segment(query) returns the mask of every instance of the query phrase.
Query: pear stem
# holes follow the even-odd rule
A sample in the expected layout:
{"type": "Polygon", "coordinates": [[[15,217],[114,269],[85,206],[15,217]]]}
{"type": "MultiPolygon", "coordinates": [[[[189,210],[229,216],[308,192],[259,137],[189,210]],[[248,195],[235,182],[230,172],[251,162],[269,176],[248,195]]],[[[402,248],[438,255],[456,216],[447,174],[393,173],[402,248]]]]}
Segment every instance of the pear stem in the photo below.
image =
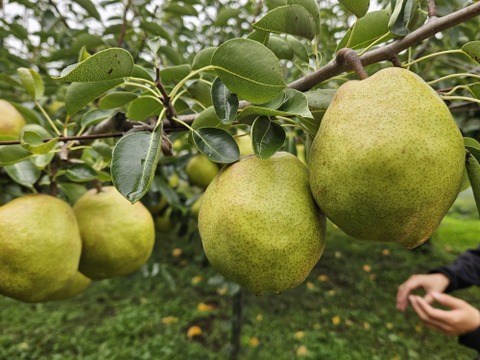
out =
{"type": "Polygon", "coordinates": [[[345,63],[350,65],[350,66],[354,71],[360,80],[364,80],[364,79],[368,78],[368,74],[362,64],[360,57],[353,49],[347,48],[343,48],[338,51],[336,55],[336,62],[340,65],[345,63]]]}

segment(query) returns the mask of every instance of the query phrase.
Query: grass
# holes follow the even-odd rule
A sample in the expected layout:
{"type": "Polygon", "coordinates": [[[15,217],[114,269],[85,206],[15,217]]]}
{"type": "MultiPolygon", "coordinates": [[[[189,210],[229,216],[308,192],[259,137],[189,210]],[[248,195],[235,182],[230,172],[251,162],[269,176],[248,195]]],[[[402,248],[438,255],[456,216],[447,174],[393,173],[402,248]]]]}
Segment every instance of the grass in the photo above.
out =
{"type": "MultiPolygon", "coordinates": [[[[333,226],[329,226],[328,241],[324,255],[305,283],[296,288],[279,295],[268,294],[260,297],[245,294],[244,325],[241,338],[242,348],[240,359],[323,359],[327,360],[402,359],[473,359],[474,352],[458,345],[456,339],[433,332],[423,326],[410,310],[405,316],[394,309],[397,286],[411,275],[452,261],[457,253],[474,243],[480,221],[465,216],[461,221],[457,215],[462,212],[455,210],[444,221],[432,241],[432,246],[410,251],[393,244],[364,242],[351,239],[333,226]]],[[[155,252],[146,268],[128,277],[95,282],[84,294],[68,301],[40,304],[25,304],[4,297],[0,297],[0,359],[62,360],[67,359],[180,359],[228,359],[232,298],[228,293],[236,288],[223,281],[205,261],[198,239],[176,238],[159,235],[155,252]],[[202,333],[193,337],[186,336],[193,328],[202,333]]],[[[457,296],[475,304],[479,294],[478,288],[459,291],[457,296]]]]}

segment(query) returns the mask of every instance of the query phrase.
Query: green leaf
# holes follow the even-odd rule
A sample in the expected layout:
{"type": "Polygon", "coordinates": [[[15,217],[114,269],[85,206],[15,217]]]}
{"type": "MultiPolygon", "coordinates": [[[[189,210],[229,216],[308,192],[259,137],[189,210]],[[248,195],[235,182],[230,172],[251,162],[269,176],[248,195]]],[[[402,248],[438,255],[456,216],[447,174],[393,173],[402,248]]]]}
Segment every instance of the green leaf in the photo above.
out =
{"type": "Polygon", "coordinates": [[[218,27],[226,26],[228,22],[228,20],[233,19],[237,19],[239,14],[241,13],[241,9],[237,8],[222,7],[218,13],[217,17],[214,23],[215,26],[220,26],[218,27]]]}
{"type": "Polygon", "coordinates": [[[201,50],[201,51],[196,54],[193,60],[192,67],[193,70],[197,70],[204,67],[211,65],[211,61],[213,54],[217,48],[218,47],[208,47],[201,50]]]}
{"type": "Polygon", "coordinates": [[[99,108],[104,110],[108,109],[112,109],[116,108],[121,107],[127,104],[138,97],[135,93],[122,91],[118,91],[112,93],[106,94],[99,102],[99,108]]]}
{"type": "Polygon", "coordinates": [[[134,203],[141,199],[148,191],[155,174],[155,172],[161,151],[162,133],[162,127],[158,126],[154,132],[134,132],[126,135],[118,141],[113,151],[112,157],[111,172],[113,184],[120,193],[131,202],[134,203]]]}
{"type": "Polygon", "coordinates": [[[286,117],[291,116],[297,116],[314,119],[309,109],[307,99],[302,92],[292,89],[285,89],[285,96],[278,108],[266,107],[266,105],[260,106],[247,106],[239,113],[238,118],[240,120],[253,115],[274,116],[282,116],[286,117]]]}
{"type": "Polygon", "coordinates": [[[469,181],[472,188],[473,193],[478,213],[480,214],[480,165],[476,158],[470,154],[467,153],[466,164],[466,168],[468,176],[469,181]]]}
{"type": "Polygon", "coordinates": [[[388,26],[391,32],[397,36],[403,37],[407,35],[410,31],[410,26],[417,14],[417,10],[420,4],[420,0],[396,0],[395,6],[392,14],[390,18],[388,26]]]}
{"type": "Polygon", "coordinates": [[[68,199],[69,203],[74,204],[77,202],[77,201],[87,190],[85,186],[81,184],[71,183],[57,183],[58,187],[65,195],[68,199]]]}
{"type": "Polygon", "coordinates": [[[266,31],[258,30],[253,30],[247,37],[247,38],[258,42],[266,46],[268,46],[268,44],[270,37],[270,33],[266,31]]]}
{"type": "Polygon", "coordinates": [[[212,105],[206,109],[200,113],[199,113],[192,124],[192,129],[209,128],[219,128],[228,129],[229,125],[222,124],[222,123],[218,117],[212,105]]]}
{"type": "Polygon", "coordinates": [[[364,16],[368,11],[370,4],[370,0],[339,0],[339,4],[340,3],[344,6],[357,17],[360,18],[364,16]]]}
{"type": "Polygon", "coordinates": [[[89,0],[72,0],[79,5],[84,9],[85,9],[89,16],[93,17],[94,18],[99,21],[101,21],[101,17],[95,5],[89,0]]]}
{"type": "Polygon", "coordinates": [[[219,78],[216,78],[212,85],[211,93],[212,93],[213,106],[218,117],[220,121],[224,124],[228,124],[232,123],[235,118],[239,106],[239,102],[237,96],[230,91],[222,82],[219,78]]]}
{"type": "Polygon", "coordinates": [[[8,175],[17,183],[28,188],[33,189],[33,185],[37,182],[42,172],[34,165],[30,159],[28,159],[23,161],[13,164],[5,166],[4,168],[8,175]]]}
{"type": "Polygon", "coordinates": [[[17,68],[17,74],[23,85],[28,94],[35,100],[40,100],[43,96],[45,91],[45,87],[42,79],[38,73],[32,69],[22,68],[17,68]]]}
{"type": "Polygon", "coordinates": [[[466,137],[464,137],[464,144],[467,151],[472,155],[479,161],[480,161],[480,143],[476,140],[472,138],[466,137]]]}
{"type": "Polygon", "coordinates": [[[468,56],[475,61],[480,64],[480,41],[471,41],[473,42],[469,42],[463,46],[462,46],[461,50],[468,56]]]}
{"type": "Polygon", "coordinates": [[[308,52],[304,44],[298,40],[298,39],[293,36],[289,35],[287,35],[286,40],[287,43],[290,48],[293,52],[296,57],[306,63],[310,62],[309,61],[309,57],[308,52]]]}
{"type": "Polygon", "coordinates": [[[109,90],[116,87],[125,81],[122,79],[116,79],[95,83],[74,83],[70,84],[67,90],[65,98],[66,109],[68,114],[72,115],[76,113],[82,109],[91,102],[99,97],[105,93],[109,90]]]}
{"type": "Polygon", "coordinates": [[[153,79],[152,75],[144,68],[136,64],[135,63],[134,67],[131,77],[135,78],[139,78],[147,80],[152,81],[153,79]]]}
{"type": "MultiPolygon", "coordinates": [[[[139,25],[140,28],[146,31],[155,36],[159,36],[160,38],[169,41],[167,42],[172,42],[172,39],[170,35],[167,30],[166,30],[159,24],[154,22],[144,21],[142,20],[139,25]]],[[[153,52],[156,53],[156,51],[153,52]]]]}
{"type": "Polygon", "coordinates": [[[181,80],[185,78],[190,73],[191,69],[190,65],[185,64],[183,65],[179,65],[166,68],[161,70],[160,73],[160,78],[163,84],[170,83],[177,83],[181,80]]]}
{"type": "Polygon", "coordinates": [[[306,8],[302,6],[294,4],[295,5],[290,5],[278,7],[270,11],[257,22],[253,24],[254,29],[277,33],[289,34],[306,38],[311,40],[315,37],[316,31],[315,20],[306,8]]]}
{"type": "Polygon", "coordinates": [[[285,40],[278,36],[270,36],[269,42],[266,46],[280,59],[291,60],[294,58],[294,53],[285,40]]]}
{"type": "Polygon", "coordinates": [[[477,99],[480,99],[480,82],[476,82],[478,83],[469,84],[468,87],[469,92],[477,99]]]}
{"type": "Polygon", "coordinates": [[[302,6],[307,9],[307,10],[310,14],[318,26],[320,19],[320,10],[318,4],[316,0],[288,0],[287,3],[289,5],[294,5],[294,4],[302,6]]]}
{"type": "Polygon", "coordinates": [[[177,15],[182,16],[197,16],[198,14],[197,10],[191,5],[190,4],[186,4],[184,3],[183,5],[173,2],[172,2],[164,8],[164,11],[167,12],[177,15]]]}
{"type": "Polygon", "coordinates": [[[337,48],[337,51],[342,48],[349,47],[347,48],[358,49],[365,48],[382,37],[384,36],[382,43],[394,37],[389,33],[388,23],[390,16],[390,11],[386,10],[380,10],[372,12],[357,20],[353,26],[347,32],[340,42],[337,48]]]}
{"type": "Polygon", "coordinates": [[[134,65],[133,58],[129,52],[120,48],[112,48],[101,51],[81,62],[70,66],[66,68],[62,71],[61,76],[53,79],[69,82],[99,82],[126,77],[131,75],[134,65]]]}
{"type": "Polygon", "coordinates": [[[54,138],[45,143],[41,135],[34,131],[26,130],[28,131],[24,131],[21,137],[21,146],[33,154],[46,154],[53,150],[58,142],[58,138],[54,138]]]}
{"type": "Polygon", "coordinates": [[[16,163],[17,162],[22,161],[31,157],[32,153],[23,148],[21,145],[0,145],[0,166],[3,166],[16,163]]]}
{"type": "Polygon", "coordinates": [[[154,115],[158,115],[163,107],[163,105],[158,98],[151,95],[145,95],[137,98],[129,103],[126,116],[131,119],[134,120],[142,121],[154,115]]]}
{"type": "Polygon", "coordinates": [[[239,148],[232,136],[227,131],[217,128],[201,128],[192,132],[192,136],[194,143],[200,152],[206,156],[212,161],[219,163],[231,163],[238,160],[240,156],[239,148]]]}
{"type": "Polygon", "coordinates": [[[253,103],[265,103],[274,99],[286,86],[283,77],[282,69],[278,60],[273,52],[261,44],[253,40],[236,38],[229,40],[217,48],[212,57],[212,63],[216,68],[216,72],[223,83],[234,93],[241,98],[253,103]]]}
{"type": "Polygon", "coordinates": [[[93,109],[84,114],[84,115],[81,120],[81,126],[84,127],[88,127],[97,124],[102,121],[111,117],[114,115],[114,112],[110,110],[111,111],[103,110],[93,109]]]}
{"type": "Polygon", "coordinates": [[[79,164],[75,164],[70,167],[66,170],[65,170],[64,174],[70,181],[78,183],[88,182],[97,179],[98,174],[96,170],[89,165],[85,163],[81,163],[79,164]]]}
{"type": "Polygon", "coordinates": [[[202,81],[195,81],[188,86],[187,90],[190,96],[205,107],[208,107],[212,105],[211,91],[211,87],[204,82],[202,81]]]}
{"type": "Polygon", "coordinates": [[[253,149],[256,156],[262,159],[267,159],[276,153],[284,144],[286,136],[284,129],[280,125],[269,120],[267,117],[262,116],[257,118],[253,124],[251,131],[252,143],[253,149]]]}

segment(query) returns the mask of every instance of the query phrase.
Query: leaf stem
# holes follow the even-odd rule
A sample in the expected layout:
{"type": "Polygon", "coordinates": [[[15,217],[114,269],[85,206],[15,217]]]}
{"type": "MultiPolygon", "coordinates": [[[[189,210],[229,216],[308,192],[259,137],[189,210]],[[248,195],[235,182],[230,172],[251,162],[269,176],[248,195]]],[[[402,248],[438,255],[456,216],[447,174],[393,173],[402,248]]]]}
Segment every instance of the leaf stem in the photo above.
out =
{"type": "Polygon", "coordinates": [[[441,94],[442,99],[447,100],[462,100],[476,103],[480,104],[480,99],[475,99],[470,97],[460,96],[442,96],[441,94]]]}
{"type": "Polygon", "coordinates": [[[405,64],[403,65],[409,67],[412,65],[425,60],[438,56],[452,54],[460,53],[464,53],[463,51],[458,49],[453,49],[455,50],[447,50],[431,54],[427,55],[412,61],[405,64]]]}
{"type": "Polygon", "coordinates": [[[156,92],[156,91],[149,87],[145,85],[140,84],[133,82],[127,81],[123,84],[126,85],[137,87],[143,89],[152,93],[156,96],[154,97],[159,97],[160,95],[161,94],[156,92]]]}
{"type": "Polygon", "coordinates": [[[44,109],[42,105],[36,100],[34,100],[36,105],[40,110],[43,115],[47,120],[50,125],[56,134],[60,136],[61,134],[61,133],[53,121],[48,114],[44,109]]]}
{"type": "Polygon", "coordinates": [[[178,83],[173,89],[170,94],[170,97],[175,98],[176,94],[186,82],[186,81],[200,73],[208,70],[212,70],[216,68],[216,67],[212,65],[208,65],[210,66],[207,66],[192,72],[189,74],[178,83]]]}
{"type": "Polygon", "coordinates": [[[469,73],[460,73],[456,74],[452,74],[436,79],[426,83],[429,85],[432,85],[442,81],[447,80],[453,78],[465,76],[463,77],[471,77],[476,79],[480,79],[480,75],[469,73]]]}

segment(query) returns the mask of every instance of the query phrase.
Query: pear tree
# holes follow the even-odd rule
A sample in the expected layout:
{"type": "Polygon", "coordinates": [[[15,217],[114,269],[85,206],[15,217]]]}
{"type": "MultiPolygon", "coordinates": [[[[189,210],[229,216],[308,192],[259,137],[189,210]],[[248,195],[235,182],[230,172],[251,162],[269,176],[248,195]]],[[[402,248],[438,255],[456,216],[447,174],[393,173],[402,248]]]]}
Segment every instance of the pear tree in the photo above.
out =
{"type": "MultiPolygon", "coordinates": [[[[266,162],[278,152],[289,152],[305,161],[311,172],[330,179],[327,185],[311,175],[312,191],[318,206],[346,232],[368,240],[390,241],[379,230],[364,234],[359,228],[374,221],[361,222],[343,208],[331,208],[327,194],[344,199],[343,207],[350,207],[354,200],[338,187],[337,174],[353,175],[347,171],[337,173],[332,163],[342,169],[356,169],[373,177],[383,169],[390,169],[392,176],[381,175],[368,183],[373,193],[395,186],[397,177],[423,176],[418,169],[426,168],[431,174],[443,174],[436,191],[449,194],[429,225],[433,230],[460,189],[461,173],[466,172],[479,208],[480,198],[480,2],[472,0],[240,0],[37,0],[7,0],[0,3],[0,206],[30,193],[50,194],[73,204],[89,189],[113,185],[123,197],[132,203],[142,202],[154,216],[169,224],[166,228],[182,236],[198,236],[197,220],[191,205],[199,203],[207,184],[197,185],[186,172],[190,159],[201,156],[212,169],[227,168],[249,155],[266,162]],[[417,170],[408,172],[409,161],[394,169],[405,153],[420,164],[417,170]],[[373,140],[406,142],[396,147],[370,147],[373,140]],[[421,84],[412,91],[403,91],[409,80],[421,84]],[[369,151],[368,161],[348,160],[351,155],[363,156],[369,151]],[[389,108],[399,109],[400,115],[389,119],[389,108]],[[372,157],[384,162],[384,167],[372,163],[372,157]],[[437,143],[454,148],[444,152],[437,143]],[[446,126],[455,134],[443,136],[446,126]],[[431,120],[439,111],[442,121],[431,120]],[[11,121],[15,131],[4,130],[11,121]],[[395,76],[397,69],[409,75],[395,76]],[[352,104],[356,113],[344,110],[352,104]],[[339,154],[347,156],[335,164],[339,154]],[[444,172],[455,167],[451,175],[444,172]]],[[[402,207],[406,226],[415,233],[418,221],[408,216],[421,208],[402,207]]],[[[419,244],[429,235],[422,235],[421,240],[398,240],[409,248],[419,244]]],[[[276,184],[264,180],[260,181],[267,194],[276,184]]],[[[382,216],[381,208],[372,211],[373,217],[382,216]]],[[[230,190],[217,202],[228,201],[230,190]]],[[[416,183],[402,183],[405,189],[416,183]]],[[[370,209],[378,204],[372,199],[370,209]]]]}

